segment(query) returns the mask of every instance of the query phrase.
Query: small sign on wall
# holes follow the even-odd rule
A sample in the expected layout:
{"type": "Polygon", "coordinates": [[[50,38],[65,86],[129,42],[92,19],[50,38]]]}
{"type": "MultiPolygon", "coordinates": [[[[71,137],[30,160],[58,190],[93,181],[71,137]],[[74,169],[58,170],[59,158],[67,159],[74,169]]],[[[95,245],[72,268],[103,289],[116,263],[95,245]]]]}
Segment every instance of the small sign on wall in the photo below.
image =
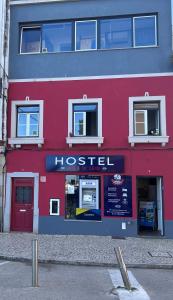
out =
{"type": "Polygon", "coordinates": [[[60,214],[60,199],[50,199],[50,215],[55,215],[59,216],[60,214]]]}

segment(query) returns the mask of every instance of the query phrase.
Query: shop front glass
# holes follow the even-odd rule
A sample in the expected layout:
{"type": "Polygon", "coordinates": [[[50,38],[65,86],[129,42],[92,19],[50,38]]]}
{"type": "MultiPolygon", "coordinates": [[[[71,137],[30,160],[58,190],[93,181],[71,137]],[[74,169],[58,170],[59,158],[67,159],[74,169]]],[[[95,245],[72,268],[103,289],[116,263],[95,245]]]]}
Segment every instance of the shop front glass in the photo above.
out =
{"type": "Polygon", "coordinates": [[[85,176],[69,175],[65,175],[65,196],[66,206],[65,217],[66,219],[81,220],[94,220],[98,221],[101,220],[100,199],[100,176],[85,176]]]}

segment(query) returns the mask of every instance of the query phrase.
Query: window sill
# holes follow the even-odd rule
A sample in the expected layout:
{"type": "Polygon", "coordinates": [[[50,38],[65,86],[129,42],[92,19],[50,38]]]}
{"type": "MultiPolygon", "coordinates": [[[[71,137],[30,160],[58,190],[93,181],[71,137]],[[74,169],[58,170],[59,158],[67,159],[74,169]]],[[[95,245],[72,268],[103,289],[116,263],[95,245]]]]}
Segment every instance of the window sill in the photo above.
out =
{"type": "Polygon", "coordinates": [[[133,147],[135,143],[161,143],[163,147],[164,145],[165,147],[166,142],[167,144],[169,140],[169,136],[129,136],[128,138],[129,144],[130,142],[132,147],[133,147]]]}
{"type": "Polygon", "coordinates": [[[27,144],[38,144],[39,147],[41,147],[41,146],[44,142],[44,138],[34,137],[36,138],[32,137],[30,138],[26,137],[28,138],[10,138],[9,137],[8,142],[11,146],[15,146],[16,144],[16,147],[24,144],[26,145],[27,144]]]}
{"type": "Polygon", "coordinates": [[[69,144],[69,147],[72,147],[73,144],[98,144],[98,148],[99,146],[100,148],[102,143],[103,145],[104,137],[67,137],[66,139],[66,143],[69,144]]]}

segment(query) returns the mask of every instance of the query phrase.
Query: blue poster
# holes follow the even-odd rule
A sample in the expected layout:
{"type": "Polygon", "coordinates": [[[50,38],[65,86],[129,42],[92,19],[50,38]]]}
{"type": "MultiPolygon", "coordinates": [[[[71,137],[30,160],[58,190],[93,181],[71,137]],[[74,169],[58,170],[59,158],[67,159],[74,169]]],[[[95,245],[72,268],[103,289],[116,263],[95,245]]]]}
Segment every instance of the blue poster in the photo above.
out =
{"type": "Polygon", "coordinates": [[[104,176],[104,216],[109,216],[128,217],[132,217],[132,177],[130,176],[122,176],[118,174],[114,175],[106,176],[104,176]]]}

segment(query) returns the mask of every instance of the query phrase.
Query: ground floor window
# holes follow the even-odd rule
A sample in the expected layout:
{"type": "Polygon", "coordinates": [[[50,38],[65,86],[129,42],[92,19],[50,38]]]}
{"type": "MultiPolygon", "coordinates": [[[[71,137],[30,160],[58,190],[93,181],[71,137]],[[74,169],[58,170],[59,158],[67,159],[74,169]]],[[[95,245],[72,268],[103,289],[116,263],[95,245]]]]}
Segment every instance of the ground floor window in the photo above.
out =
{"type": "Polygon", "coordinates": [[[65,196],[66,206],[65,217],[66,219],[87,220],[101,220],[101,213],[100,206],[101,208],[100,197],[100,176],[88,176],[84,175],[80,176],[76,175],[65,175],[65,196]]]}

